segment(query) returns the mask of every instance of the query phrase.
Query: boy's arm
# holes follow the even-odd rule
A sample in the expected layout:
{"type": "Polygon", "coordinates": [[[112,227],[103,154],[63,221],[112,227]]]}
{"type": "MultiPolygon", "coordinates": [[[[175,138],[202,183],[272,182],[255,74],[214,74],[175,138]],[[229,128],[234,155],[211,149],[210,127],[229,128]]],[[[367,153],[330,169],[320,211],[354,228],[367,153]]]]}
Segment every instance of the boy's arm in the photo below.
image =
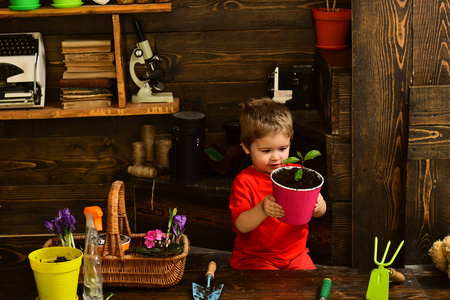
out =
{"type": "Polygon", "coordinates": [[[279,218],[283,217],[285,212],[280,205],[275,202],[275,198],[271,195],[264,197],[266,198],[254,207],[248,210],[241,213],[238,217],[235,222],[235,226],[238,231],[242,233],[247,233],[253,230],[263,222],[268,216],[272,217],[279,218]]]}

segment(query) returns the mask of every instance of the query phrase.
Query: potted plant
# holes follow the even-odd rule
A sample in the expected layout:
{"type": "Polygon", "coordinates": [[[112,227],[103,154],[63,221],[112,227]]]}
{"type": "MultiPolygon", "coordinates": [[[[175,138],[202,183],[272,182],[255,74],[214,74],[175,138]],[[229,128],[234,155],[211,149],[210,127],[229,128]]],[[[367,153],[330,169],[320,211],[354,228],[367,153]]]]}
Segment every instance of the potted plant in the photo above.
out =
{"type": "Polygon", "coordinates": [[[167,232],[165,233],[159,229],[148,231],[144,237],[145,241],[144,244],[145,246],[127,249],[126,253],[138,253],[145,256],[156,257],[169,257],[181,254],[183,251],[183,247],[180,243],[180,240],[185,230],[186,221],[187,219],[185,215],[177,215],[177,208],[169,209],[169,218],[167,232]]]}
{"type": "Polygon", "coordinates": [[[321,174],[314,170],[304,167],[304,162],[321,155],[319,151],[315,150],[311,150],[304,156],[299,152],[297,152],[298,157],[290,157],[285,160],[283,164],[291,164],[301,162],[301,166],[287,166],[276,169],[271,173],[271,177],[273,189],[273,194],[277,202],[282,206],[285,211],[285,216],[279,220],[288,224],[301,225],[308,223],[312,216],[314,208],[316,202],[322,186],[324,182],[324,178],[321,174]]]}
{"type": "Polygon", "coordinates": [[[348,46],[346,43],[351,20],[351,9],[336,8],[336,0],[333,0],[333,4],[331,8],[328,0],[326,0],[326,8],[313,8],[313,16],[315,21],[316,35],[317,42],[316,47],[329,50],[340,50],[345,48],[348,46]]]}
{"type": "Polygon", "coordinates": [[[77,221],[70,213],[68,207],[59,211],[59,216],[50,221],[45,221],[45,225],[48,229],[56,234],[60,240],[61,246],[55,247],[42,248],[34,251],[29,254],[30,265],[33,271],[39,295],[39,299],[58,300],[63,299],[78,299],[77,290],[79,274],[83,256],[83,252],[75,247],[72,233],[77,225],[77,221]]]}

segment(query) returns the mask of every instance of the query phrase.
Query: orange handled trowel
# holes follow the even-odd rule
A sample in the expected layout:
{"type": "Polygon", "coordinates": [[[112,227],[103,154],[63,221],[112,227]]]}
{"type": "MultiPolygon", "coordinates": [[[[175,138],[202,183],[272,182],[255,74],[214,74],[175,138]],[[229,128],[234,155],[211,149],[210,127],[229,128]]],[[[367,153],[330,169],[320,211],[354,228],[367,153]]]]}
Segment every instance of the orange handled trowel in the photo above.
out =
{"type": "Polygon", "coordinates": [[[208,266],[208,268],[205,277],[207,281],[207,285],[208,286],[204,287],[193,282],[193,296],[195,300],[217,300],[219,297],[223,289],[223,284],[220,285],[216,287],[211,287],[211,282],[214,278],[214,274],[216,270],[217,266],[215,262],[211,261],[208,266]]]}

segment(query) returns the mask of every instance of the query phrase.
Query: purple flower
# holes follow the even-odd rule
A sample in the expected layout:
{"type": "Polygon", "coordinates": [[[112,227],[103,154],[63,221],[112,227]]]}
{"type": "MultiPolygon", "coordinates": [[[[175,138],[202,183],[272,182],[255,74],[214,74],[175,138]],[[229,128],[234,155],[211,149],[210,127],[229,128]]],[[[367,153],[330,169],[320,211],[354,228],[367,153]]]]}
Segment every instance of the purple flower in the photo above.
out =
{"type": "Polygon", "coordinates": [[[186,219],[187,219],[185,215],[175,215],[173,219],[173,221],[174,225],[178,226],[178,228],[180,231],[183,230],[186,223],[186,219]]]}
{"type": "Polygon", "coordinates": [[[44,223],[44,224],[48,230],[49,234],[51,232],[55,232],[55,228],[52,222],[47,220],[44,223]]]}
{"type": "Polygon", "coordinates": [[[178,237],[180,235],[184,228],[186,223],[186,216],[184,215],[176,215],[173,217],[173,221],[172,230],[175,236],[176,237],[178,237]]]}
{"type": "Polygon", "coordinates": [[[51,231],[55,233],[59,238],[64,246],[70,246],[75,247],[74,243],[72,233],[75,229],[78,224],[74,216],[70,214],[69,208],[65,208],[60,210],[58,216],[54,219],[50,221],[45,221],[44,224],[50,233],[51,231]]]}

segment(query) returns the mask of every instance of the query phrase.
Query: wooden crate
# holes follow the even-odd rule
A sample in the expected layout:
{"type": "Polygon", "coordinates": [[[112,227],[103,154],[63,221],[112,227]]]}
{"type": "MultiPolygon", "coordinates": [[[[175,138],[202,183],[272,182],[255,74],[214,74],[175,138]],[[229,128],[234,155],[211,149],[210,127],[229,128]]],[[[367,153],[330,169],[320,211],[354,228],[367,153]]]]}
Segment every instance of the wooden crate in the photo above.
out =
{"type": "Polygon", "coordinates": [[[351,108],[352,74],[351,53],[348,49],[344,51],[317,51],[315,58],[316,84],[317,89],[316,98],[318,109],[331,135],[351,136],[351,108]]]}

